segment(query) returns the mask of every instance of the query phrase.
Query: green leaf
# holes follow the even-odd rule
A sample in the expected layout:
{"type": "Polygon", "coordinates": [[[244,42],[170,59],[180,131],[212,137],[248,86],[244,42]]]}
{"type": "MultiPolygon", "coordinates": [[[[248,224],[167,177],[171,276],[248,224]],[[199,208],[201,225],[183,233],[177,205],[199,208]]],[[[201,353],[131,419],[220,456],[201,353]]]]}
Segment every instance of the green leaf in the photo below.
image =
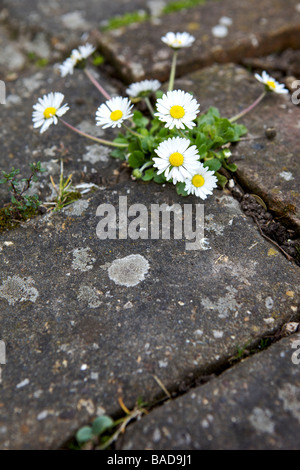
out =
{"type": "Polygon", "coordinates": [[[144,128],[148,125],[149,121],[149,119],[143,116],[143,114],[139,111],[135,110],[134,113],[133,118],[132,118],[134,122],[138,128],[144,128]]]}
{"type": "Polygon", "coordinates": [[[93,434],[92,429],[90,426],[85,426],[83,427],[77,431],[76,435],[76,439],[78,442],[79,443],[83,443],[87,442],[93,438],[93,434]]]}
{"type": "Polygon", "coordinates": [[[105,416],[100,416],[95,419],[92,424],[92,430],[93,434],[98,436],[108,429],[112,427],[114,425],[114,421],[108,416],[104,415],[105,416]]]}
{"type": "Polygon", "coordinates": [[[131,168],[140,168],[145,162],[145,157],[143,152],[136,150],[129,156],[128,163],[131,168]]]}
{"type": "Polygon", "coordinates": [[[224,161],[223,162],[223,167],[226,169],[231,171],[232,172],[236,172],[238,168],[234,163],[228,163],[224,161]]]}
{"type": "Polygon", "coordinates": [[[222,164],[218,159],[214,158],[209,160],[208,160],[204,162],[204,167],[206,167],[211,171],[217,171],[221,168],[222,164]]]}
{"type": "Polygon", "coordinates": [[[110,154],[111,157],[116,158],[121,160],[125,160],[126,158],[126,153],[124,149],[114,149],[110,154]]]}
{"type": "Polygon", "coordinates": [[[149,181],[153,179],[156,174],[154,168],[149,168],[151,169],[147,169],[142,177],[142,180],[145,181],[149,181]]]}
{"type": "Polygon", "coordinates": [[[184,182],[180,182],[176,184],[176,188],[177,194],[183,196],[187,196],[188,194],[185,190],[185,184],[184,182]]]}
{"type": "Polygon", "coordinates": [[[162,174],[154,176],[153,181],[159,184],[167,183],[165,182],[167,181],[164,175],[162,174]]]}
{"type": "Polygon", "coordinates": [[[156,91],[156,98],[158,99],[163,98],[161,97],[165,94],[164,93],[162,90],[157,90],[159,91],[156,91]]]}
{"type": "Polygon", "coordinates": [[[223,188],[222,189],[224,188],[228,181],[228,179],[224,176],[217,172],[215,174],[216,178],[217,177],[219,185],[223,188]]]}

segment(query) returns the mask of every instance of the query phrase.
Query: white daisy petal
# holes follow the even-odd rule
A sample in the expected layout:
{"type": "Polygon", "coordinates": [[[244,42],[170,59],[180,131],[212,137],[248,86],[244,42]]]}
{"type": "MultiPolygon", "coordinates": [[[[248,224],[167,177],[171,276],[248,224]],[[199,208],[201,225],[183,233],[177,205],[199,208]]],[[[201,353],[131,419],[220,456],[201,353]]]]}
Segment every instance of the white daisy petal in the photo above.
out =
{"type": "Polygon", "coordinates": [[[120,127],[123,122],[133,116],[131,110],[133,106],[130,102],[128,98],[125,98],[117,96],[119,97],[114,97],[110,100],[100,105],[96,113],[96,126],[102,126],[104,130],[109,127],[115,128],[116,127],[120,127]]]}
{"type": "Polygon", "coordinates": [[[144,81],[132,83],[126,90],[126,92],[129,96],[134,98],[137,97],[146,97],[150,95],[151,93],[156,91],[160,88],[161,84],[158,80],[142,80],[144,81]]]}
{"type": "Polygon", "coordinates": [[[154,165],[153,166],[158,169],[158,174],[163,173],[167,180],[172,179],[174,184],[178,182],[182,182],[194,172],[194,168],[197,168],[199,163],[199,155],[196,146],[188,147],[191,142],[187,139],[179,137],[174,137],[162,142],[155,151],[159,158],[153,158],[154,165]]]}
{"type": "Polygon", "coordinates": [[[168,32],[168,33],[160,39],[167,45],[173,49],[178,49],[183,48],[190,47],[195,40],[193,36],[186,32],[180,33],[179,31],[178,33],[168,32]]]}
{"type": "Polygon", "coordinates": [[[175,127],[179,129],[184,129],[185,126],[190,129],[196,125],[193,121],[196,118],[199,111],[199,105],[195,99],[188,93],[181,90],[177,90],[173,91],[170,91],[157,100],[157,113],[154,114],[162,121],[165,122],[165,127],[172,129],[175,127]]]}
{"type": "Polygon", "coordinates": [[[279,84],[274,78],[268,75],[266,71],[263,71],[261,76],[257,74],[256,72],[255,77],[259,82],[264,84],[270,92],[271,91],[272,91],[278,94],[288,94],[288,90],[285,88],[283,84],[279,84]]]}
{"type": "Polygon", "coordinates": [[[43,133],[49,128],[51,124],[57,124],[58,122],[57,116],[59,117],[66,113],[69,108],[67,104],[64,104],[61,108],[61,104],[65,96],[61,93],[54,93],[52,92],[47,95],[45,95],[41,98],[38,99],[38,103],[33,106],[32,120],[34,124],[34,128],[41,127],[40,132],[43,133]]]}
{"type": "Polygon", "coordinates": [[[185,191],[189,194],[194,194],[204,200],[208,197],[207,196],[212,194],[214,188],[217,187],[217,179],[213,171],[208,170],[201,162],[198,162],[198,166],[191,176],[185,180],[185,191]]]}

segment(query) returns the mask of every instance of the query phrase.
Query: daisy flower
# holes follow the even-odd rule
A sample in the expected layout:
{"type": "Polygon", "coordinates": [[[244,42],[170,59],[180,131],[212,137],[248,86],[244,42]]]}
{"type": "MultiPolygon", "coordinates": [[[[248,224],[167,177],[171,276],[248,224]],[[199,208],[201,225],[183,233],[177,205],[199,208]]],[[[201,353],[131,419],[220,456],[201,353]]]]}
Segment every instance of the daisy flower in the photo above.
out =
{"type": "Polygon", "coordinates": [[[264,70],[261,77],[259,74],[255,74],[255,78],[260,82],[264,84],[267,87],[268,91],[272,91],[279,94],[287,94],[288,90],[285,88],[283,84],[279,84],[276,80],[267,74],[264,70]]]}
{"type": "Polygon", "coordinates": [[[82,58],[85,59],[89,57],[94,51],[95,53],[96,48],[92,45],[88,43],[87,44],[79,46],[79,52],[82,58]]]}
{"type": "Polygon", "coordinates": [[[196,172],[199,165],[199,156],[197,148],[195,145],[190,146],[190,140],[179,137],[173,137],[162,142],[155,151],[158,157],[153,158],[154,164],[153,166],[158,169],[157,175],[163,173],[167,180],[172,179],[174,184],[178,182],[182,182],[196,172]]]}
{"type": "Polygon", "coordinates": [[[91,44],[87,43],[86,45],[79,46],[79,50],[75,49],[72,50],[71,56],[64,61],[63,64],[59,65],[60,73],[61,71],[61,76],[64,77],[69,74],[73,74],[74,70],[75,67],[81,62],[91,55],[95,50],[95,49],[91,44]]]}
{"type": "Polygon", "coordinates": [[[208,197],[207,196],[212,194],[213,190],[217,185],[217,179],[213,171],[211,171],[204,167],[202,163],[198,161],[198,167],[192,176],[191,176],[184,181],[186,185],[184,190],[189,194],[193,194],[199,197],[204,200],[208,197]]]}
{"type": "Polygon", "coordinates": [[[161,84],[158,80],[144,80],[140,82],[133,83],[127,88],[126,92],[129,96],[134,98],[139,97],[146,97],[150,95],[151,93],[156,91],[160,88],[161,84]]]}
{"type": "Polygon", "coordinates": [[[193,36],[186,32],[180,33],[168,32],[166,35],[161,38],[162,41],[170,47],[174,49],[178,49],[188,47],[190,47],[195,40],[193,36]]]}
{"type": "Polygon", "coordinates": [[[96,113],[96,126],[102,126],[104,130],[109,127],[115,128],[116,127],[121,127],[123,121],[133,116],[133,113],[131,113],[132,106],[128,98],[124,98],[119,96],[111,99],[100,105],[96,113]]]}
{"type": "Polygon", "coordinates": [[[40,133],[44,133],[50,126],[52,124],[57,124],[58,120],[57,116],[60,117],[66,113],[69,109],[68,104],[61,106],[64,96],[62,93],[54,93],[52,92],[38,99],[38,103],[33,106],[34,110],[32,114],[32,119],[34,124],[34,128],[41,127],[40,133]]]}
{"type": "Polygon", "coordinates": [[[194,98],[190,94],[180,90],[173,91],[170,91],[157,100],[157,113],[154,114],[162,121],[166,123],[165,126],[170,129],[176,128],[183,129],[185,126],[190,129],[197,124],[193,122],[196,117],[200,106],[194,98]]]}

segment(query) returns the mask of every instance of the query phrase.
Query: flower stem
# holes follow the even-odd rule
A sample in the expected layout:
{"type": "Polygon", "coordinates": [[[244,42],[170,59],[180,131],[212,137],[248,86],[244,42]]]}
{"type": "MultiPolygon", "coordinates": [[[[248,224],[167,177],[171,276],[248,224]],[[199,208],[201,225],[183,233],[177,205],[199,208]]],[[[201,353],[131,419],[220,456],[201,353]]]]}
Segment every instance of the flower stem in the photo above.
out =
{"type": "Polygon", "coordinates": [[[249,107],[245,109],[241,112],[230,119],[228,120],[233,123],[248,113],[258,105],[263,99],[267,93],[267,91],[264,91],[249,107]]]}
{"type": "Polygon", "coordinates": [[[110,101],[111,97],[98,82],[89,71],[85,68],[84,71],[87,76],[89,79],[100,92],[108,101],[109,99],[110,101]]]}
{"type": "Polygon", "coordinates": [[[154,111],[149,98],[148,96],[146,97],[144,97],[145,102],[147,106],[152,117],[154,117],[154,111]]]}
{"type": "Polygon", "coordinates": [[[143,136],[143,135],[136,132],[131,129],[123,123],[122,122],[122,126],[131,133],[135,136],[139,138],[143,138],[146,136],[143,136]]]}
{"type": "Polygon", "coordinates": [[[176,66],[178,51],[174,49],[172,63],[171,68],[169,82],[168,91],[172,91],[173,89],[175,77],[176,70],[176,66]]]}
{"type": "Polygon", "coordinates": [[[79,134],[91,140],[101,144],[103,145],[116,147],[120,148],[124,148],[128,146],[127,144],[117,143],[112,142],[104,139],[100,139],[84,132],[82,131],[81,131],[65,121],[61,118],[58,119],[66,126],[66,127],[79,134]]]}
{"type": "Polygon", "coordinates": [[[140,170],[142,173],[145,169],[150,167],[153,166],[153,161],[149,161],[145,163],[140,169],[140,170]]]}

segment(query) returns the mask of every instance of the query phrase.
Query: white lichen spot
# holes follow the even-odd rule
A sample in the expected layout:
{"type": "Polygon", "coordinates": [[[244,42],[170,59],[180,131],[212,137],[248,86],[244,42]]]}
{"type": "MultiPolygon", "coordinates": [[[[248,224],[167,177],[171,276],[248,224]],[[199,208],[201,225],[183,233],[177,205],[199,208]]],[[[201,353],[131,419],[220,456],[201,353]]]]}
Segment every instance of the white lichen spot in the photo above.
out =
{"type": "Polygon", "coordinates": [[[265,318],[264,321],[266,324],[273,324],[275,321],[275,319],[271,317],[267,318],[265,318]]]}
{"type": "Polygon", "coordinates": [[[159,442],[161,439],[161,433],[159,429],[160,428],[156,428],[153,433],[153,434],[152,438],[153,442],[159,442]]]}
{"type": "Polygon", "coordinates": [[[213,214],[209,214],[209,215],[205,217],[205,229],[210,232],[215,232],[217,236],[218,235],[223,235],[224,227],[224,226],[218,223],[215,223],[213,219],[214,219],[214,215],[213,214]]]}
{"type": "Polygon", "coordinates": [[[88,163],[94,164],[100,162],[105,163],[109,161],[109,157],[111,150],[107,147],[101,146],[103,145],[97,145],[95,144],[87,147],[87,152],[83,157],[83,161],[90,162],[88,163]]]}
{"type": "Polygon", "coordinates": [[[73,251],[73,258],[72,265],[73,269],[82,271],[83,272],[89,271],[89,270],[93,269],[93,264],[96,260],[97,259],[93,258],[90,252],[90,248],[86,247],[88,248],[78,248],[73,251]]]}
{"type": "Polygon", "coordinates": [[[86,200],[77,200],[75,202],[63,209],[63,212],[70,216],[81,216],[88,207],[89,206],[89,202],[86,200]]]}
{"type": "Polygon", "coordinates": [[[71,30],[80,30],[84,31],[89,30],[91,25],[85,20],[81,11],[76,10],[72,12],[65,14],[61,16],[61,20],[63,24],[64,27],[71,30]]]}
{"type": "Polygon", "coordinates": [[[274,302],[272,298],[271,297],[267,297],[265,301],[265,305],[267,309],[271,310],[273,308],[274,302]]]}
{"type": "Polygon", "coordinates": [[[168,365],[168,360],[159,360],[158,363],[159,367],[162,368],[166,368],[168,365]]]}
{"type": "Polygon", "coordinates": [[[49,410],[45,410],[41,412],[37,415],[37,420],[40,421],[45,420],[43,419],[47,418],[49,412],[47,411],[49,410]]]}
{"type": "Polygon", "coordinates": [[[138,255],[130,255],[124,258],[114,260],[108,269],[108,274],[110,279],[114,281],[118,285],[123,285],[121,286],[131,287],[135,286],[144,280],[145,276],[149,269],[149,264],[146,258],[141,255],[137,254],[138,255]]]}
{"type": "Polygon", "coordinates": [[[214,26],[212,29],[212,35],[217,38],[225,38],[228,34],[228,30],[227,26],[221,24],[214,26]]]}
{"type": "Polygon", "coordinates": [[[38,290],[32,285],[36,282],[31,278],[22,278],[16,275],[9,277],[5,280],[0,288],[0,297],[5,298],[10,305],[14,305],[18,302],[24,302],[29,301],[34,303],[39,295],[38,290]]]}
{"type": "Polygon", "coordinates": [[[84,285],[80,286],[79,291],[77,298],[79,301],[86,302],[90,308],[97,308],[101,305],[102,301],[100,300],[100,296],[99,291],[92,287],[84,285]]]}
{"type": "Polygon", "coordinates": [[[290,181],[294,179],[294,178],[291,172],[288,172],[284,171],[282,172],[278,175],[282,177],[280,178],[282,178],[286,181],[290,181]]]}
{"type": "Polygon", "coordinates": [[[218,318],[226,318],[230,312],[235,312],[238,310],[239,306],[234,297],[237,292],[237,290],[233,288],[227,287],[228,293],[224,296],[219,298],[217,302],[214,302],[209,299],[210,298],[204,297],[201,299],[201,303],[204,308],[211,310],[217,310],[219,313],[218,318]]]}
{"type": "Polygon", "coordinates": [[[214,338],[219,339],[223,337],[224,333],[223,331],[219,330],[213,330],[213,334],[214,338]]]}
{"type": "Polygon", "coordinates": [[[262,409],[258,407],[255,407],[252,412],[253,413],[249,416],[249,420],[251,424],[259,434],[260,432],[265,433],[272,434],[274,431],[275,424],[273,423],[271,419],[272,415],[271,411],[267,409],[262,409]]]}
{"type": "MultiPolygon", "coordinates": [[[[95,127],[94,123],[89,122],[91,121],[83,120],[82,122],[77,125],[77,128],[83,132],[90,134],[91,134],[96,137],[102,137],[105,133],[105,131],[99,126],[95,127]]],[[[99,80],[99,76],[96,76],[95,72],[94,74],[93,72],[94,79],[95,77],[98,81],[99,80]]]]}
{"type": "Polygon", "coordinates": [[[279,389],[278,395],[279,397],[283,402],[283,404],[284,410],[289,411],[294,417],[296,419],[300,422],[300,387],[297,386],[289,383],[287,383],[282,387],[284,388],[279,389]]]}
{"type": "Polygon", "coordinates": [[[19,389],[24,387],[29,384],[29,379],[27,378],[25,379],[16,385],[16,388],[19,389]]]}
{"type": "Polygon", "coordinates": [[[219,23],[220,24],[226,26],[230,26],[234,23],[233,22],[232,18],[225,16],[224,16],[220,18],[219,23]]]}

